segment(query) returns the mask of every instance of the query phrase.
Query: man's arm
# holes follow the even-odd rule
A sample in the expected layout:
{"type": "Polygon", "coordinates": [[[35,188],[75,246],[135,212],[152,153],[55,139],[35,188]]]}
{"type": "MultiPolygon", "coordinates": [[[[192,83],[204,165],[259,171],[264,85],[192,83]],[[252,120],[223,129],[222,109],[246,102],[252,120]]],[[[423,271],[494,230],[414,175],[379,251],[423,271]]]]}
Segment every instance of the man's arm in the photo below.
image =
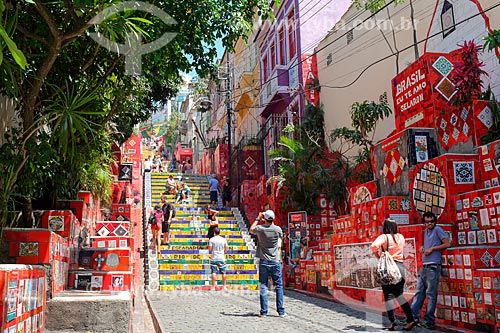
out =
{"type": "Polygon", "coordinates": [[[441,244],[436,246],[434,246],[424,251],[424,254],[427,255],[431,254],[434,251],[441,251],[451,246],[451,245],[448,238],[446,237],[445,237],[441,239],[441,244]]]}
{"type": "Polygon", "coordinates": [[[441,245],[432,247],[432,249],[436,251],[440,251],[445,249],[451,246],[451,245],[448,238],[446,237],[442,239],[441,240],[442,244],[441,245]]]}
{"type": "Polygon", "coordinates": [[[254,231],[260,221],[262,217],[262,213],[259,213],[258,217],[255,220],[250,227],[250,230],[249,230],[251,234],[255,234],[254,231]]]}

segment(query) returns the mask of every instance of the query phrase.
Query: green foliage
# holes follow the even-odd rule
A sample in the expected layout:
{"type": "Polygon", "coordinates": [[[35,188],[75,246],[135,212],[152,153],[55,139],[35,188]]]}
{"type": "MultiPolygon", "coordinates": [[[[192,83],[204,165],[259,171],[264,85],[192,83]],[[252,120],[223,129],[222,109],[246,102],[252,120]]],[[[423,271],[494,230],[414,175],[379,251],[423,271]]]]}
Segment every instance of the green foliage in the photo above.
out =
{"type": "Polygon", "coordinates": [[[307,133],[312,137],[317,138],[318,145],[323,146],[325,145],[324,120],[324,112],[322,107],[316,106],[312,104],[307,104],[305,108],[305,115],[304,120],[301,125],[303,130],[307,133]]]}
{"type": "Polygon", "coordinates": [[[350,114],[352,121],[352,127],[359,131],[362,137],[366,137],[369,133],[373,133],[376,127],[377,122],[389,116],[392,112],[389,106],[385,103],[381,103],[369,102],[366,100],[362,102],[355,102],[351,107],[350,114]]]}
{"type": "MultiPolygon", "coordinates": [[[[129,10],[114,14],[97,27],[88,23],[104,8],[124,2],[119,0],[73,1],[26,1],[10,2],[7,7],[4,0],[0,0],[0,93],[12,98],[16,101],[24,127],[1,151],[2,191],[1,204],[25,202],[28,206],[31,199],[49,203],[45,208],[49,208],[54,198],[70,199],[82,186],[96,192],[98,196],[105,197],[105,193],[99,194],[99,184],[106,184],[106,170],[97,168],[98,163],[109,163],[110,145],[113,140],[121,145],[132,132],[135,125],[147,120],[157,105],[161,105],[174,96],[181,81],[180,73],[196,70],[202,77],[215,71],[216,41],[221,37],[225,46],[232,46],[236,40],[250,31],[252,19],[257,8],[264,17],[270,13],[267,0],[226,1],[222,0],[199,1],[191,0],[181,1],[161,0],[153,4],[167,13],[178,23],[169,26],[155,16],[141,11],[129,10]],[[167,32],[177,32],[176,38],[159,50],[142,56],[142,75],[135,77],[125,75],[125,57],[109,51],[88,37],[90,32],[99,32],[103,37],[122,43],[127,33],[140,34],[143,45],[152,42],[167,32]]],[[[167,135],[172,135],[177,126],[171,128],[167,135]]]]}
{"type": "Polygon", "coordinates": [[[171,113],[170,117],[166,126],[166,132],[164,136],[164,143],[166,147],[170,147],[173,149],[178,140],[177,133],[176,135],[176,130],[179,130],[181,123],[182,117],[180,113],[176,111],[175,111],[171,113]]]}
{"type": "Polygon", "coordinates": [[[84,165],[84,166],[81,170],[81,176],[80,183],[81,189],[90,191],[95,198],[101,201],[102,206],[106,206],[110,203],[112,194],[112,188],[114,177],[109,167],[111,158],[104,159],[100,158],[94,153],[94,158],[84,165]]]}
{"type": "Polygon", "coordinates": [[[490,52],[495,50],[496,48],[500,48],[500,30],[494,30],[487,35],[489,36],[484,37],[484,46],[483,44],[484,49],[490,52]]]}
{"type": "Polygon", "coordinates": [[[282,136],[278,142],[279,148],[268,153],[269,158],[279,164],[278,176],[272,177],[268,182],[278,182],[278,186],[283,192],[283,207],[296,210],[304,210],[311,214],[316,214],[319,210],[317,203],[319,194],[327,192],[328,198],[336,203],[336,209],[343,212],[344,208],[338,194],[345,193],[345,188],[344,178],[339,177],[343,169],[343,163],[338,159],[325,153],[324,146],[318,143],[325,140],[322,136],[323,130],[311,126],[319,126],[324,122],[320,118],[323,113],[322,108],[314,111],[310,108],[301,127],[297,129],[292,125],[287,125],[285,132],[291,136],[298,130],[297,140],[287,136],[282,136]]]}
{"type": "MultiPolygon", "coordinates": [[[[4,59],[3,51],[6,46],[10,53],[10,54],[17,65],[23,69],[26,69],[27,62],[25,57],[23,53],[19,50],[17,46],[10,36],[14,31],[17,17],[17,13],[10,17],[6,18],[5,23],[0,20],[0,69],[4,59]]],[[[4,11],[5,13],[6,8],[4,0],[0,0],[0,18],[2,18],[4,11]]]]}
{"type": "Polygon", "coordinates": [[[332,130],[329,138],[331,143],[336,143],[337,151],[344,159],[346,164],[344,176],[360,183],[364,183],[373,179],[373,171],[370,164],[371,159],[370,148],[373,144],[373,137],[377,123],[390,115],[392,111],[386,103],[379,103],[364,101],[363,103],[355,102],[351,107],[350,113],[352,121],[352,128],[343,127],[332,130]],[[367,136],[371,133],[371,137],[367,136]]]}
{"type": "MultiPolygon", "coordinates": [[[[375,12],[381,9],[385,6],[386,6],[386,1],[384,0],[353,0],[353,2],[356,6],[359,9],[363,8],[372,12],[375,12]]],[[[395,0],[393,4],[397,6],[397,5],[404,2],[406,0],[395,0]]]]}
{"type": "Polygon", "coordinates": [[[67,158],[71,159],[80,152],[77,150],[79,142],[87,143],[93,137],[94,133],[100,126],[96,121],[103,118],[105,111],[99,111],[98,105],[95,102],[97,98],[97,93],[85,89],[77,92],[66,83],[66,88],[65,90],[53,85],[55,98],[53,102],[48,105],[47,113],[35,123],[47,124],[51,129],[51,140],[57,147],[62,158],[67,158]]]}
{"type": "Polygon", "coordinates": [[[4,143],[0,148],[0,187],[0,223],[0,227],[9,226],[10,221],[7,219],[9,212],[16,210],[16,205],[24,199],[38,198],[44,196],[46,189],[43,185],[55,176],[55,171],[59,166],[59,161],[57,152],[49,143],[49,136],[45,133],[41,133],[37,136],[24,140],[21,133],[14,128],[6,134],[4,143]]]}

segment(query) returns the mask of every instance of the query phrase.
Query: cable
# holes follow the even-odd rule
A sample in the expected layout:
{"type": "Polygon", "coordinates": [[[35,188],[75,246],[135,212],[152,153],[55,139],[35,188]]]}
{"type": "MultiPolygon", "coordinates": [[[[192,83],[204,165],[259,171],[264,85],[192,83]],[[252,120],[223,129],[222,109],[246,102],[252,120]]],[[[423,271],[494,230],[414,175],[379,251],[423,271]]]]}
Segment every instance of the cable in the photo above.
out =
{"type": "MultiPolygon", "coordinates": [[[[352,31],[359,26],[363,24],[370,19],[376,14],[378,13],[394,2],[394,0],[391,0],[391,1],[375,12],[370,15],[364,20],[338,37],[332,41],[330,42],[322,48],[315,51],[317,52],[322,50],[336,41],[345,36],[348,32],[352,31]]],[[[261,88],[272,80],[280,77],[282,75],[287,74],[289,73],[285,71],[285,72],[276,75],[272,77],[267,79],[264,83],[259,84],[259,89],[262,89],[261,88]]],[[[297,64],[295,64],[288,69],[290,69],[296,67],[297,67],[307,60],[313,56],[309,55],[299,60],[298,58],[297,64]]],[[[240,96],[233,96],[233,98],[235,98],[239,97],[245,93],[252,91],[253,89],[238,95],[240,96]]]]}
{"type": "MultiPolygon", "coordinates": [[[[337,86],[319,85],[323,88],[340,89],[346,88],[350,86],[356,82],[362,75],[367,70],[373,66],[393,56],[393,53],[376,61],[372,63],[365,68],[360,73],[355,79],[355,80],[348,84],[343,86],[337,86]]],[[[475,17],[483,14],[499,6],[500,6],[500,2],[499,4],[494,5],[487,9],[479,12],[455,24],[455,26],[462,24],[475,17]]],[[[417,45],[422,43],[443,33],[442,29],[441,30],[419,41],[417,41],[417,45]]],[[[400,50],[398,53],[401,53],[415,46],[412,44],[400,50]]]]}

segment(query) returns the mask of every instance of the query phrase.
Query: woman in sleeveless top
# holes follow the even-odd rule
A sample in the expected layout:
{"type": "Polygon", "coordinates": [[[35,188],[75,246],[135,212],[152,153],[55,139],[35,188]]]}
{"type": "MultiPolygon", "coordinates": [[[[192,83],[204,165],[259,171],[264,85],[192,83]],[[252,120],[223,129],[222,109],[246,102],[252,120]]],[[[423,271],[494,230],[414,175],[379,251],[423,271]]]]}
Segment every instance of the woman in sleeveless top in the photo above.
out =
{"type": "Polygon", "coordinates": [[[391,285],[382,285],[382,289],[384,297],[388,318],[392,324],[387,329],[390,331],[395,331],[397,327],[394,312],[395,305],[393,299],[397,299],[406,316],[407,324],[401,329],[404,331],[412,330],[416,324],[414,320],[411,308],[403,294],[405,281],[405,270],[403,264],[403,255],[405,243],[405,239],[403,235],[398,232],[398,224],[392,219],[386,219],[383,223],[383,234],[378,236],[376,240],[371,245],[372,252],[378,259],[384,249],[386,251],[392,256],[400,271],[403,278],[398,283],[391,285]],[[387,249],[387,243],[389,244],[387,249]]]}

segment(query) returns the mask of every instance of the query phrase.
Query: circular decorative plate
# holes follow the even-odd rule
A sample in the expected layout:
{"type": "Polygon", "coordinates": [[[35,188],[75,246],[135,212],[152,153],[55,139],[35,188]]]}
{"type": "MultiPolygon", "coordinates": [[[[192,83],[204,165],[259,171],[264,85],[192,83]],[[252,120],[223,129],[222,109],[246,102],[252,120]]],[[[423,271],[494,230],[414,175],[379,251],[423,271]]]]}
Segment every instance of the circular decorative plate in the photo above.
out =
{"type": "Polygon", "coordinates": [[[119,259],[118,255],[114,253],[109,253],[106,259],[106,265],[109,267],[113,268],[118,266],[119,264],[119,259]]]}

